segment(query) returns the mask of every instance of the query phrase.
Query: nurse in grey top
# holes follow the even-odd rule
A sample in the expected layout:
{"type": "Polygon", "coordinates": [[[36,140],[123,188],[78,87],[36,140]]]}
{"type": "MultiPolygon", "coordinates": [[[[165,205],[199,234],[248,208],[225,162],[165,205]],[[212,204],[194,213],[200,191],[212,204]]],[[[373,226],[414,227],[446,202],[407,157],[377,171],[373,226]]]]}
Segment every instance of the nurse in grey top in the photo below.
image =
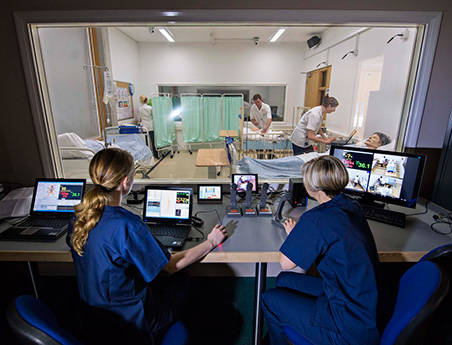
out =
{"type": "Polygon", "coordinates": [[[335,98],[327,96],[323,98],[321,105],[313,108],[303,115],[293,132],[290,138],[293,148],[294,155],[297,155],[314,151],[311,144],[310,146],[308,140],[327,144],[330,143],[336,139],[335,137],[327,138],[324,132],[321,128],[321,126],[323,119],[323,114],[334,112],[339,104],[335,98]],[[321,135],[321,137],[317,137],[317,133],[321,135]]]}

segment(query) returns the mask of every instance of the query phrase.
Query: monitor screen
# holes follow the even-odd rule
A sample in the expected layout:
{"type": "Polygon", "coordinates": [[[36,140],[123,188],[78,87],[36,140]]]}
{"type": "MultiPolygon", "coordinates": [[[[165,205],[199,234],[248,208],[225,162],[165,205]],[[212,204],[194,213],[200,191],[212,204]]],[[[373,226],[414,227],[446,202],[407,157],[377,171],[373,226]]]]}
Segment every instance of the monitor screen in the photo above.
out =
{"type": "Polygon", "coordinates": [[[144,213],[145,219],[151,220],[154,219],[165,219],[186,220],[190,220],[190,215],[191,191],[182,189],[146,189],[145,208],[144,213]]]}
{"type": "Polygon", "coordinates": [[[198,200],[217,200],[217,201],[222,199],[222,192],[221,185],[199,185],[198,188],[198,200]]]}
{"type": "Polygon", "coordinates": [[[250,183],[253,185],[252,192],[257,192],[258,179],[257,174],[232,174],[232,183],[235,183],[237,186],[237,192],[241,193],[245,193],[246,192],[247,184],[250,183]]]}
{"type": "Polygon", "coordinates": [[[37,181],[37,182],[32,210],[34,212],[74,212],[74,206],[79,204],[82,200],[84,187],[84,181],[67,181],[51,180],[41,181],[37,181]]]}
{"type": "Polygon", "coordinates": [[[424,163],[424,157],[420,155],[386,151],[377,151],[363,148],[341,147],[332,146],[330,154],[338,158],[344,163],[349,175],[349,182],[346,188],[346,192],[357,195],[364,195],[368,198],[392,203],[408,207],[415,207],[422,175],[424,163]]]}

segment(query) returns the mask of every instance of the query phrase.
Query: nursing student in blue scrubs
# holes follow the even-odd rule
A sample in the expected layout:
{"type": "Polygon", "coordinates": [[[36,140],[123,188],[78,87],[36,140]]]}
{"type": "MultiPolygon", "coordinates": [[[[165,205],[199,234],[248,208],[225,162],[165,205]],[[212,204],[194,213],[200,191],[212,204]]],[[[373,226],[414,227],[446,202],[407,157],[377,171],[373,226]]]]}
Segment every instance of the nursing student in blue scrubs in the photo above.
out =
{"type": "MultiPolygon", "coordinates": [[[[134,171],[133,157],[127,152],[113,147],[98,152],[90,162],[89,173],[95,187],[86,193],[81,204],[75,207],[76,219],[68,235],[76,271],[76,275],[81,299],[92,309],[92,315],[103,315],[95,312],[100,310],[115,317],[106,320],[119,320],[137,331],[140,343],[149,344],[159,344],[162,337],[178,316],[177,303],[178,297],[177,292],[183,290],[185,286],[162,286],[161,282],[156,286],[154,282],[161,273],[174,273],[197,261],[207,254],[225,239],[226,233],[224,226],[217,225],[212,229],[206,241],[190,249],[172,254],[161,247],[151,234],[146,224],[136,215],[121,207],[122,200],[130,191],[133,185],[134,171]]],[[[118,323],[112,323],[109,330],[100,335],[100,339],[115,331],[118,323]]],[[[138,344],[138,340],[127,339],[129,343],[138,344]]],[[[101,318],[92,321],[96,327],[101,318]]]]}
{"type": "Polygon", "coordinates": [[[263,295],[263,308],[269,331],[270,345],[287,344],[283,329],[287,325],[311,343],[317,345],[335,345],[339,344],[362,345],[375,345],[379,343],[379,332],[377,328],[377,315],[379,270],[376,246],[368,224],[359,205],[341,194],[348,182],[348,173],[340,160],[331,156],[322,156],[303,164],[302,171],[305,186],[310,196],[319,202],[318,206],[304,213],[296,224],[293,220],[287,220],[284,226],[288,236],[280,249],[280,265],[286,271],[298,266],[307,271],[315,264],[321,278],[293,272],[283,272],[277,277],[276,288],[268,291],[263,295]]]}

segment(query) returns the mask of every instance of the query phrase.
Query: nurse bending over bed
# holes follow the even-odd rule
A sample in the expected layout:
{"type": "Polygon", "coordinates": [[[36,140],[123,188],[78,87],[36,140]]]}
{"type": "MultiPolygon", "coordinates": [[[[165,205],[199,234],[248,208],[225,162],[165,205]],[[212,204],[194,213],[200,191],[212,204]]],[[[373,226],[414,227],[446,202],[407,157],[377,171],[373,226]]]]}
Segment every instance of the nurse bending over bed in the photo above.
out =
{"type": "Polygon", "coordinates": [[[112,337],[113,343],[119,343],[118,337],[126,337],[125,343],[136,343],[158,344],[168,328],[177,320],[182,299],[180,295],[184,288],[180,286],[175,286],[175,281],[160,277],[161,272],[174,273],[200,259],[220,244],[227,237],[224,226],[216,225],[208,236],[207,240],[190,249],[176,253],[172,255],[156,241],[150,232],[148,226],[136,215],[121,207],[122,200],[130,191],[133,185],[134,169],[133,158],[128,152],[114,147],[99,151],[92,159],[89,168],[90,175],[95,187],[87,192],[81,204],[75,207],[76,221],[69,229],[68,240],[75,265],[77,281],[81,298],[88,306],[87,318],[100,313],[104,318],[90,321],[98,328],[101,321],[116,319],[118,324],[104,325],[111,330],[100,334],[106,344],[110,342],[105,337],[112,337]],[[130,332],[125,334],[124,329],[130,332]]]}
{"type": "Polygon", "coordinates": [[[377,328],[377,315],[379,276],[377,249],[371,231],[361,208],[356,202],[347,198],[342,193],[349,180],[346,169],[340,160],[331,156],[321,156],[303,165],[304,184],[309,195],[318,201],[318,206],[304,213],[298,222],[289,219],[284,226],[288,236],[280,249],[280,262],[282,269],[287,270],[299,267],[307,271],[315,264],[321,278],[293,272],[283,272],[278,276],[275,289],[268,290],[263,296],[262,305],[268,325],[270,345],[286,345],[283,327],[289,327],[315,345],[337,345],[341,344],[360,345],[375,345],[379,343],[379,332],[377,328]]]}

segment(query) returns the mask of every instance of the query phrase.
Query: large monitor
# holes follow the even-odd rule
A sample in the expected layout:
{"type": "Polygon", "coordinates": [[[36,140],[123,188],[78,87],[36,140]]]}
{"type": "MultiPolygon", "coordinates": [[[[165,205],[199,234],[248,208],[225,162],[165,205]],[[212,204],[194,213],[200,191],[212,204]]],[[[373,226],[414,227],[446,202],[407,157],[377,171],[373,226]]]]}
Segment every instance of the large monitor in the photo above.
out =
{"type": "Polygon", "coordinates": [[[342,146],[332,146],[330,150],[330,154],[338,158],[344,163],[349,175],[349,182],[345,189],[346,193],[361,196],[362,200],[370,202],[376,200],[395,204],[407,207],[415,208],[419,189],[422,177],[425,159],[422,155],[397,152],[384,151],[342,146]]]}

